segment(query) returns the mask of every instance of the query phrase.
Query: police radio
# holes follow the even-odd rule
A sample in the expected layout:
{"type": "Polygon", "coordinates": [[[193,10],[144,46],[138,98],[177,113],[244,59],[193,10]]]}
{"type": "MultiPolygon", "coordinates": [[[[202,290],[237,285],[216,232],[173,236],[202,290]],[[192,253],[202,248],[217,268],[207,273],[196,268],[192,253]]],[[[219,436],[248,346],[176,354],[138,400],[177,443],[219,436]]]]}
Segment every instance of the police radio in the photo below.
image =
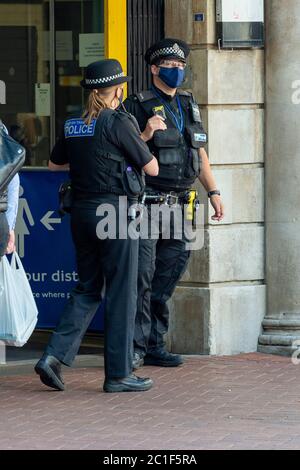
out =
{"type": "Polygon", "coordinates": [[[193,102],[190,104],[191,108],[191,112],[194,123],[195,122],[201,123],[202,121],[200,112],[198,104],[194,102],[193,102]]]}
{"type": "Polygon", "coordinates": [[[158,116],[164,120],[166,120],[167,117],[166,114],[165,110],[163,105],[159,105],[161,106],[157,106],[152,109],[153,110],[153,114],[156,116],[158,116]]]}

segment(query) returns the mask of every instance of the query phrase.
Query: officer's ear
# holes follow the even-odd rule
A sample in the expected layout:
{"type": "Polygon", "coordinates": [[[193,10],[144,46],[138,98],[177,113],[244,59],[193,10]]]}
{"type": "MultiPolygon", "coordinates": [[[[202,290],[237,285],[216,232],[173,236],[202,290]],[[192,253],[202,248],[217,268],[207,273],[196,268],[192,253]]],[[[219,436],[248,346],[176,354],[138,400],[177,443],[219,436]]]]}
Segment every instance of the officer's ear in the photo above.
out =
{"type": "Polygon", "coordinates": [[[159,66],[153,64],[152,66],[151,64],[151,72],[153,75],[158,76],[159,74],[159,66]]]}
{"type": "Polygon", "coordinates": [[[118,87],[116,91],[116,95],[118,99],[122,97],[123,93],[123,87],[118,87]]]}
{"type": "Polygon", "coordinates": [[[123,93],[123,91],[122,87],[118,87],[114,89],[114,96],[111,102],[111,108],[115,109],[119,106],[120,102],[120,99],[123,93]]]}

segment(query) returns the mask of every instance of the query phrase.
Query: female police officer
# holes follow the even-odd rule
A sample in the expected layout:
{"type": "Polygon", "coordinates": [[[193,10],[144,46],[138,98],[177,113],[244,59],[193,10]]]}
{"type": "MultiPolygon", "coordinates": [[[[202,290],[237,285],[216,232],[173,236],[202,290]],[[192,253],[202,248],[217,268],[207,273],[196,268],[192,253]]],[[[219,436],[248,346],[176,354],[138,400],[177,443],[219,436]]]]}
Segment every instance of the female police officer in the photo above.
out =
{"type": "Polygon", "coordinates": [[[119,213],[119,196],[135,197],[141,188],[131,187],[130,177],[134,174],[133,183],[141,186],[141,177],[142,169],[148,174],[154,176],[158,174],[158,164],[139,135],[139,130],[135,120],[131,115],[117,109],[122,101],[123,85],[131,77],[126,77],[119,62],[113,59],[108,59],[90,64],[87,68],[85,78],[81,83],[83,87],[90,90],[85,112],[81,118],[70,119],[65,123],[63,136],[57,142],[50,157],[49,168],[55,170],[69,167],[73,194],[73,201],[71,213],[71,228],[76,251],[79,282],[72,292],[57,328],[54,332],[43,356],[34,369],[44,384],[58,390],[64,390],[64,383],[61,374],[61,363],[70,366],[78,350],[82,338],[102,300],[102,292],[105,285],[105,380],[103,389],[107,392],[142,391],[150,389],[153,381],[147,378],[139,378],[132,374],[132,348],[137,295],[138,240],[122,239],[119,233],[121,227],[117,227],[116,238],[99,239],[96,234],[96,228],[101,218],[95,213],[101,204],[110,204],[115,209],[117,221],[119,213]]]}

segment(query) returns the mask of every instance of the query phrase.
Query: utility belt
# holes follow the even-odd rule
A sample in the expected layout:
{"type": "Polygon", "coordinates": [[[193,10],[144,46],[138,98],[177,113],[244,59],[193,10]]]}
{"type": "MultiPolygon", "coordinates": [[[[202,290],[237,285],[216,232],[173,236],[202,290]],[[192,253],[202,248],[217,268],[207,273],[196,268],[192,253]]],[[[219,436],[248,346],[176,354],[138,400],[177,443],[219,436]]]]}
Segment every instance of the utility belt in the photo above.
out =
{"type": "Polygon", "coordinates": [[[102,168],[103,173],[107,180],[113,175],[115,181],[115,185],[103,182],[99,184],[96,192],[90,192],[74,191],[72,188],[71,180],[68,180],[61,184],[58,192],[59,196],[59,212],[61,216],[71,212],[72,205],[75,199],[87,199],[98,194],[109,193],[120,196],[124,195],[131,199],[136,199],[143,194],[145,186],[144,176],[140,174],[138,170],[133,167],[128,165],[124,157],[111,153],[107,153],[102,156],[109,161],[113,161],[119,164],[120,168],[113,173],[111,167],[106,168],[102,168]],[[119,181],[119,187],[116,185],[119,181]]]}
{"type": "Polygon", "coordinates": [[[141,204],[148,206],[151,206],[151,204],[155,204],[173,206],[179,206],[183,207],[186,206],[186,219],[192,221],[193,225],[195,225],[195,219],[196,211],[200,208],[200,203],[197,190],[193,189],[179,193],[171,191],[166,193],[165,192],[155,191],[154,192],[146,190],[141,199],[141,204]]]}

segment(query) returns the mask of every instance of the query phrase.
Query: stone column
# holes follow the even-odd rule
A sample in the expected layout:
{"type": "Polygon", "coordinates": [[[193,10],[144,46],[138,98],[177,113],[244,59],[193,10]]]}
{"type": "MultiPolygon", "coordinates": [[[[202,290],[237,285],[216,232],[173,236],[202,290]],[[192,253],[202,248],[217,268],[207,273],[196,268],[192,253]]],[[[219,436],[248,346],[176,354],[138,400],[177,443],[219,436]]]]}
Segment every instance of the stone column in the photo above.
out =
{"type": "Polygon", "coordinates": [[[185,87],[192,89],[202,111],[204,122],[209,134],[208,155],[226,206],[226,216],[222,224],[211,221],[212,210],[208,203],[206,192],[201,189],[201,199],[205,204],[205,245],[203,249],[194,253],[187,272],[176,291],[171,303],[172,312],[169,339],[172,351],[190,354],[215,354],[220,355],[256,351],[258,338],[265,313],[264,256],[264,162],[263,139],[264,101],[264,50],[250,50],[218,51],[216,37],[215,0],[165,0],[166,36],[185,40],[191,47],[189,80],[185,87]],[[204,22],[195,21],[198,13],[204,13],[204,22]]]}
{"type": "Polygon", "coordinates": [[[259,338],[259,351],[289,355],[297,347],[293,344],[295,340],[300,340],[300,56],[299,52],[300,36],[300,0],[291,0],[284,2],[277,0],[266,0],[266,195],[266,269],[267,291],[267,314],[263,322],[263,333],[259,338]]]}

